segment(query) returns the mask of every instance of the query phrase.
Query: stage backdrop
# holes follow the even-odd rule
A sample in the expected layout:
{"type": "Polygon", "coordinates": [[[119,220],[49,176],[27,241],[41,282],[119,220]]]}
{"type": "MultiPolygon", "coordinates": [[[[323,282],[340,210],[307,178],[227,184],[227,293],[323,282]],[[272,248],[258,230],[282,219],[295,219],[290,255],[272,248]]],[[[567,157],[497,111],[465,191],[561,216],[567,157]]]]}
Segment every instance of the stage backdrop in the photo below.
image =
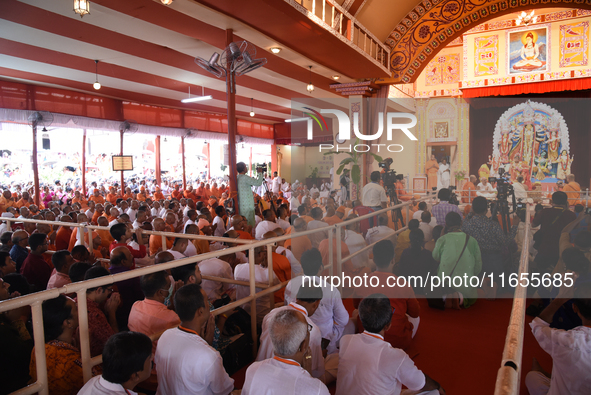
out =
{"type": "MultiPolygon", "coordinates": [[[[583,189],[589,187],[589,179],[591,175],[591,110],[591,99],[585,98],[538,97],[523,95],[518,97],[473,99],[470,100],[470,174],[477,174],[481,165],[488,162],[492,151],[495,126],[505,111],[512,107],[528,100],[549,105],[561,114],[568,128],[570,147],[569,153],[573,158],[571,170],[583,189]]],[[[578,92],[579,96],[589,95],[589,92],[578,92]]],[[[576,92],[568,92],[572,95],[576,92]]]]}

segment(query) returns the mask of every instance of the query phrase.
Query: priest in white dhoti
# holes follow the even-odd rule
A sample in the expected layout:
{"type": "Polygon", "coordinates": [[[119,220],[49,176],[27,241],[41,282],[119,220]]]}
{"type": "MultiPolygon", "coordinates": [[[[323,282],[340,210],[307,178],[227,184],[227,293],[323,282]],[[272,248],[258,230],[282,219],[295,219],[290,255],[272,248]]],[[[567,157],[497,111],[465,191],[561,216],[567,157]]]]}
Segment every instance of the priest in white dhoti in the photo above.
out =
{"type": "Polygon", "coordinates": [[[289,200],[291,198],[292,190],[290,184],[286,182],[284,178],[282,178],[281,191],[283,192],[283,196],[287,199],[289,200]]]}
{"type": "Polygon", "coordinates": [[[495,191],[490,183],[489,183],[487,178],[483,177],[482,179],[481,177],[481,181],[477,186],[477,195],[480,196],[484,197],[488,199],[494,199],[496,195],[496,191],[495,191]]]}
{"type": "Polygon", "coordinates": [[[437,190],[439,190],[443,188],[449,188],[450,184],[450,167],[446,160],[447,159],[443,159],[441,163],[439,164],[437,183],[437,190]]]}

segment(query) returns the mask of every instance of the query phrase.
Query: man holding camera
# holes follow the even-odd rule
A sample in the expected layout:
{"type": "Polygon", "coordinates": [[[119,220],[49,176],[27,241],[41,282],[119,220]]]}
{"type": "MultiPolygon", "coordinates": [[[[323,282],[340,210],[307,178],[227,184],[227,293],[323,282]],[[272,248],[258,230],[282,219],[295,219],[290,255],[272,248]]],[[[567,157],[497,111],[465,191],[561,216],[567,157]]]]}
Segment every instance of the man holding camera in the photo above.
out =
{"type": "Polygon", "coordinates": [[[255,226],[255,206],[252,189],[252,186],[259,186],[264,182],[263,173],[263,167],[257,167],[257,172],[258,176],[256,179],[246,175],[247,167],[243,161],[236,164],[238,173],[237,180],[238,198],[240,214],[246,217],[247,221],[250,226],[255,226]]]}

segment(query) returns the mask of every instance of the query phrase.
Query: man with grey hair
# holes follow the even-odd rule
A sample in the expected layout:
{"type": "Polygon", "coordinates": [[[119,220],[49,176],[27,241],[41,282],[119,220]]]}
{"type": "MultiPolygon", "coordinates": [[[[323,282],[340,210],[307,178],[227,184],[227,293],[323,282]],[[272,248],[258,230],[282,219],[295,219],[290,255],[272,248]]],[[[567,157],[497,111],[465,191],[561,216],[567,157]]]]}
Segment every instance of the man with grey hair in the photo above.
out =
{"type": "Polygon", "coordinates": [[[317,310],[323,297],[323,292],[321,287],[314,287],[311,283],[307,283],[300,287],[297,293],[296,300],[285,306],[279,307],[271,311],[264,317],[262,325],[262,331],[260,339],[260,346],[256,360],[261,361],[273,357],[273,346],[270,334],[270,329],[271,323],[276,315],[281,312],[287,310],[291,310],[298,311],[306,317],[306,321],[311,325],[310,342],[312,370],[311,375],[322,380],[326,383],[327,381],[325,375],[325,366],[324,353],[322,347],[322,334],[319,328],[310,318],[317,310]]]}
{"type": "Polygon", "coordinates": [[[270,393],[283,393],[309,395],[307,394],[324,395],[329,394],[327,387],[318,379],[311,377],[312,365],[312,355],[309,347],[310,339],[309,325],[303,313],[292,309],[284,309],[273,316],[269,325],[269,331],[274,353],[273,357],[259,362],[255,362],[247,369],[245,381],[242,391],[242,395],[270,393]]]}

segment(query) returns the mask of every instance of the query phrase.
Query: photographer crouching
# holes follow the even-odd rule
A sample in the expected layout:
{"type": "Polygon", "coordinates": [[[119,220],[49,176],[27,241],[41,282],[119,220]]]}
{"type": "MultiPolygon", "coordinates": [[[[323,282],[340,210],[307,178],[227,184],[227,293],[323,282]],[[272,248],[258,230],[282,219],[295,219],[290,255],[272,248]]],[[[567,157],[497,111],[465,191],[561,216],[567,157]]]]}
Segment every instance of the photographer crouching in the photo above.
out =
{"type": "Polygon", "coordinates": [[[256,179],[246,175],[247,171],[247,166],[243,161],[236,164],[238,174],[237,179],[238,199],[240,214],[246,217],[248,224],[253,227],[255,226],[255,204],[253,195],[252,186],[260,186],[264,181],[263,174],[264,168],[259,166],[256,170],[258,175],[256,179]]]}

